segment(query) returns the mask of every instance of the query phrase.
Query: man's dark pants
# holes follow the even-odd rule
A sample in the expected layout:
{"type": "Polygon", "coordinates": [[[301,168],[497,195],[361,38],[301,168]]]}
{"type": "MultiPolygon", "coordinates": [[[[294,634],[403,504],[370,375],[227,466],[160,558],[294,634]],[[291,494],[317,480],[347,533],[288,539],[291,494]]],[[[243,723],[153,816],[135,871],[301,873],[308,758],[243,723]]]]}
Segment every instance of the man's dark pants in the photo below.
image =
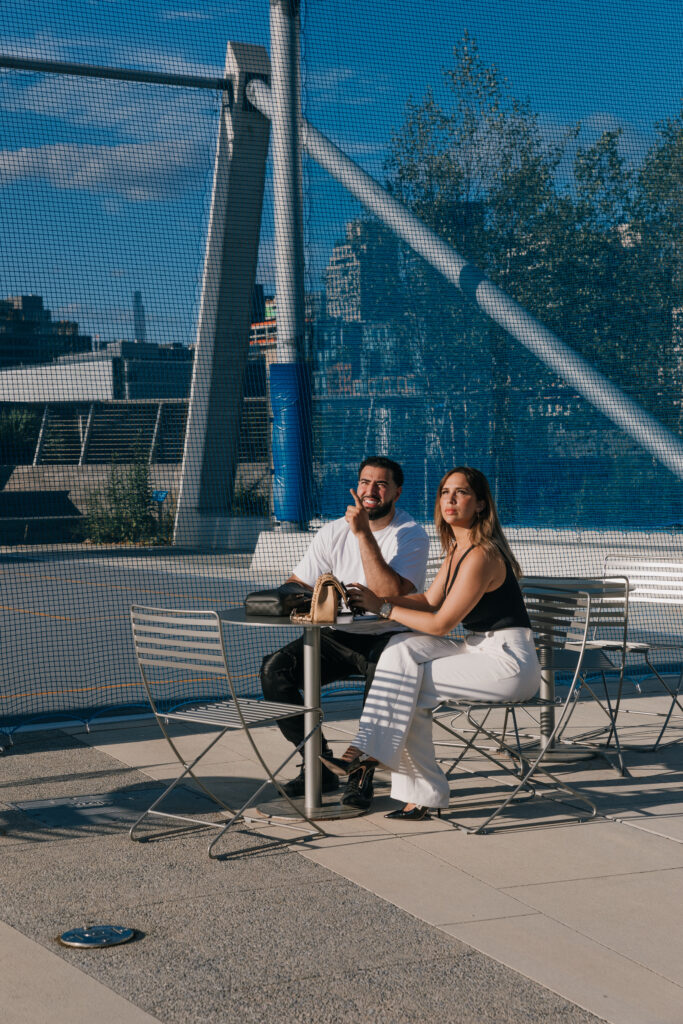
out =
{"type": "MultiPolygon", "coordinates": [[[[321,687],[358,675],[365,677],[364,703],[371,685],[378,660],[388,641],[395,631],[380,634],[356,633],[328,628],[321,629],[321,687]]],[[[264,696],[268,700],[303,705],[301,691],[303,687],[303,636],[264,658],[261,667],[261,683],[264,696]]],[[[304,717],[300,716],[283,720],[278,724],[284,736],[296,746],[304,739],[304,717]]]]}

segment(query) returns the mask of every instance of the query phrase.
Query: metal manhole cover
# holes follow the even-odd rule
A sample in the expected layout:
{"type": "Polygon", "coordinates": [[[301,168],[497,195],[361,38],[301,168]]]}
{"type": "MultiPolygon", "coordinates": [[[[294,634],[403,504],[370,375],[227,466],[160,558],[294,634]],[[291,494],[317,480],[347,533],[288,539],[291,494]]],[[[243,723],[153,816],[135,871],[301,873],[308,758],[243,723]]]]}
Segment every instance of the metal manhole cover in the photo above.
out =
{"type": "Polygon", "coordinates": [[[131,940],[135,935],[134,929],[119,926],[107,925],[89,925],[84,927],[66,931],[59,936],[59,942],[63,945],[78,948],[100,948],[122,944],[131,940]]]}

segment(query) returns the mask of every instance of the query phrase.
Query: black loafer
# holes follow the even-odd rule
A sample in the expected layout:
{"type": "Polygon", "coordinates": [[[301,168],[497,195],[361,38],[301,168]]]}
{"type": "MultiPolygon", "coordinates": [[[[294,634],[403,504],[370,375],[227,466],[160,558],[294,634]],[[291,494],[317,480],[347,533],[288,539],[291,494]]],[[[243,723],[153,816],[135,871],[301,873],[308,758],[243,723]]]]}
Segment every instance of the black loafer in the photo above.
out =
{"type": "MultiPolygon", "coordinates": [[[[386,814],[384,818],[391,819],[395,819],[416,821],[423,820],[431,820],[430,808],[417,806],[408,811],[402,808],[393,811],[386,814]]],[[[440,809],[437,809],[437,816],[441,817],[440,809]]]]}

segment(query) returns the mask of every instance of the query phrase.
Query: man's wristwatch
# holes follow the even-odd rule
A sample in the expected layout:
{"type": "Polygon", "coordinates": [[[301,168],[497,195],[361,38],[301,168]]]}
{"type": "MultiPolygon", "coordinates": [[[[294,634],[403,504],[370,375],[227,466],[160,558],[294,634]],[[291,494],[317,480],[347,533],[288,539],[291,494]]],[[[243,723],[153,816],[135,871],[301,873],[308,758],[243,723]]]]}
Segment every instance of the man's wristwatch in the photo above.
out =
{"type": "Polygon", "coordinates": [[[386,601],[382,603],[379,609],[378,614],[382,619],[388,619],[391,613],[393,606],[390,602],[386,601]]]}

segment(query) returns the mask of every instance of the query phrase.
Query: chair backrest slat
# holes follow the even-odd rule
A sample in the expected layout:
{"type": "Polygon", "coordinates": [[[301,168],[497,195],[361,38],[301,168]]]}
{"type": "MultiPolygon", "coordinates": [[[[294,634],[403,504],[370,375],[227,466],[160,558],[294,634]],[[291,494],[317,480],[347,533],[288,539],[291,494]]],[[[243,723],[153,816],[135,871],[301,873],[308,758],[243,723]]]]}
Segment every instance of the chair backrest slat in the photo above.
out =
{"type": "MultiPolygon", "coordinates": [[[[602,639],[625,641],[628,615],[628,581],[625,576],[611,573],[609,577],[583,578],[522,577],[521,583],[527,607],[531,617],[534,604],[541,603],[557,621],[552,631],[557,643],[564,637],[565,643],[574,645],[581,643],[586,627],[586,617],[590,612],[590,623],[587,634],[591,640],[602,639]],[[590,594],[590,600],[586,601],[585,597],[577,601],[578,593],[590,594]],[[539,596],[533,599],[536,592],[539,596]]],[[[542,620],[535,610],[538,627],[542,627],[542,620]]]]}
{"type": "MultiPolygon", "coordinates": [[[[211,665],[192,663],[179,662],[171,665],[166,661],[162,659],[145,658],[138,661],[141,666],[180,670],[192,671],[195,675],[194,681],[200,681],[197,677],[197,672],[200,676],[208,673],[225,677],[225,670],[223,665],[211,665]]],[[[158,683],[161,680],[148,680],[148,682],[158,683]]]]}
{"type": "MultiPolygon", "coordinates": [[[[220,657],[222,653],[220,643],[213,639],[209,640],[205,640],[196,638],[189,641],[182,639],[175,639],[175,633],[171,636],[158,637],[147,634],[140,635],[139,631],[135,630],[134,635],[141,650],[144,645],[154,645],[166,647],[177,647],[181,649],[201,651],[208,653],[212,651],[216,652],[220,657]]],[[[201,634],[193,634],[194,637],[201,637],[201,634]]]]}
{"type": "Polygon", "coordinates": [[[675,640],[683,638],[683,560],[668,560],[625,557],[621,555],[607,555],[605,561],[605,574],[622,574],[629,579],[629,634],[636,639],[661,638],[675,640]]]}
{"type": "Polygon", "coordinates": [[[177,626],[169,627],[165,625],[140,625],[134,622],[133,629],[135,634],[140,636],[157,634],[161,636],[170,636],[182,638],[184,640],[187,638],[210,639],[214,642],[218,642],[218,635],[215,631],[206,629],[201,630],[181,628],[177,626]]]}
{"type": "Polygon", "coordinates": [[[560,647],[570,644],[582,643],[588,627],[588,618],[591,601],[587,594],[578,590],[562,590],[560,586],[530,578],[523,578],[520,583],[530,621],[538,643],[560,647]]]}
{"type": "Polygon", "coordinates": [[[168,680],[177,680],[180,673],[191,673],[192,681],[201,682],[204,676],[220,676],[226,680],[230,693],[234,693],[226,660],[220,621],[215,611],[167,609],[133,605],[131,609],[131,616],[134,646],[137,660],[150,701],[155,707],[151,685],[166,685],[168,680]],[[165,678],[148,679],[147,669],[165,670],[165,678]]]}
{"type": "Polygon", "coordinates": [[[223,659],[221,655],[209,654],[203,651],[197,651],[185,649],[180,650],[174,649],[169,651],[163,647],[138,646],[138,658],[143,661],[149,658],[163,659],[171,669],[182,664],[199,664],[203,663],[223,666],[223,659]]]}
{"type": "Polygon", "coordinates": [[[632,603],[642,602],[683,604],[683,561],[658,561],[627,559],[620,556],[608,555],[605,561],[605,573],[611,575],[622,574],[628,578],[630,587],[628,600],[632,603]]]}
{"type": "Polygon", "coordinates": [[[174,614],[167,616],[154,616],[150,615],[140,616],[134,614],[133,624],[139,629],[159,629],[163,630],[170,629],[189,629],[197,627],[209,628],[213,625],[212,618],[217,620],[214,612],[206,612],[198,613],[194,610],[185,617],[180,617],[175,609],[174,614]],[[203,617],[199,618],[200,613],[203,617]]]}

